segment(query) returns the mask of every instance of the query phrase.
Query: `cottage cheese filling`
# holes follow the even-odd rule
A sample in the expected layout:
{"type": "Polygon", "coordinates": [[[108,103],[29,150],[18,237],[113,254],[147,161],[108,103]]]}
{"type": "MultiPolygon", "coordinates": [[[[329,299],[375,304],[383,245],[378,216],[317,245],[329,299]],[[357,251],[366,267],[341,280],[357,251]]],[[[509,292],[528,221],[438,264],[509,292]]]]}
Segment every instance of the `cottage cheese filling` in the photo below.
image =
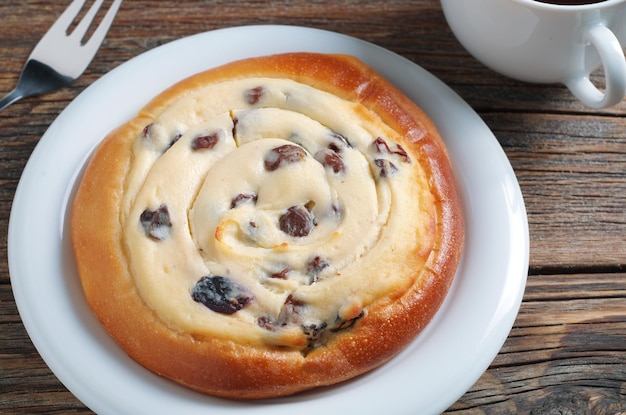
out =
{"type": "Polygon", "coordinates": [[[425,253],[432,247],[433,200],[424,171],[398,143],[398,135],[365,107],[288,79],[254,78],[212,84],[187,94],[149,123],[135,141],[132,166],[125,185],[124,209],[120,218],[124,228],[124,244],[136,285],[146,304],[168,325],[199,337],[214,336],[251,344],[272,344],[308,350],[323,344],[334,333],[352,328],[367,314],[367,307],[379,298],[391,297],[415,283],[390,265],[387,258],[412,255],[417,240],[425,253]]]}

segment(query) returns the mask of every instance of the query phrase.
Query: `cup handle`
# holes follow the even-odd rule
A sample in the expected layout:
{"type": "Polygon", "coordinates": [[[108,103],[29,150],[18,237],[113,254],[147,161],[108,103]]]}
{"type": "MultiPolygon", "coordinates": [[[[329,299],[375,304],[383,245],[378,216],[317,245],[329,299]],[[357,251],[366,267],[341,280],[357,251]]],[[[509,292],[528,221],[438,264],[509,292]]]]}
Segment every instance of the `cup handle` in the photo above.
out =
{"type": "Polygon", "coordinates": [[[623,99],[626,94],[626,60],[624,53],[618,40],[611,30],[601,24],[597,24],[587,28],[583,35],[583,41],[591,43],[596,49],[600,56],[605,75],[605,89],[604,93],[597,88],[589,79],[589,75],[585,74],[570,78],[565,83],[568,88],[583,104],[595,109],[606,108],[618,104],[623,99]]]}

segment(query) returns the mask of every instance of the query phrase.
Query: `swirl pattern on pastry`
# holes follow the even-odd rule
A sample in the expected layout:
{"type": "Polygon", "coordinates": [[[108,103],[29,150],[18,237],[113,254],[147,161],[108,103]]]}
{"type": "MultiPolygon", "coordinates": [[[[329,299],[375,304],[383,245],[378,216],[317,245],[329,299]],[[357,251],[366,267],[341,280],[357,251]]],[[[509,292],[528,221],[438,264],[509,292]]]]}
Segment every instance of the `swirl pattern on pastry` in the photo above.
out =
{"type": "Polygon", "coordinates": [[[111,133],[95,154],[78,191],[73,211],[73,239],[79,271],[88,302],[113,336],[133,358],[151,370],[203,392],[235,398],[263,398],[288,394],[353,377],[383,363],[405,346],[436,313],[450,285],[462,247],[462,215],[445,149],[430,121],[399,92],[363,64],[351,57],[298,53],[245,60],[199,74],[160,94],[128,123],[111,133]],[[144,349],[157,344],[184,361],[179,365],[144,349]],[[395,330],[395,339],[374,346],[388,330],[395,330]],[[229,374],[221,373],[227,363],[229,374]]]}

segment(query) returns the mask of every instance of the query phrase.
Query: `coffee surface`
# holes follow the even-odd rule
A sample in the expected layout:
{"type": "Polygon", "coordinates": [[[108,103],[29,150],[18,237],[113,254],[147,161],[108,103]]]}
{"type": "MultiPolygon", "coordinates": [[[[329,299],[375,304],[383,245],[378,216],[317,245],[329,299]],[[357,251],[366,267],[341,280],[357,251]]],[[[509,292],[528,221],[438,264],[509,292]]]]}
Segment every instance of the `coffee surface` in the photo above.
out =
{"type": "Polygon", "coordinates": [[[538,2],[550,4],[561,5],[582,5],[600,3],[605,1],[607,0],[561,0],[563,1],[555,0],[537,0],[538,2]]]}

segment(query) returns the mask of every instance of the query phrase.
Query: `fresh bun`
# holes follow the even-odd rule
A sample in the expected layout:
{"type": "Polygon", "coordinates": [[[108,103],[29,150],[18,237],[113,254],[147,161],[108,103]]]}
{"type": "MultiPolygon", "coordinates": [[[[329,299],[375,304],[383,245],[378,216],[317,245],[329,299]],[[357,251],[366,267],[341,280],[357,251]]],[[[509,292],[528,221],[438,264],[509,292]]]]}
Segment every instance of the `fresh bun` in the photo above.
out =
{"type": "Polygon", "coordinates": [[[110,133],[94,153],[78,189],[72,210],[72,235],[75,256],[86,299],[99,320],[129,356],[153,372],[204,393],[227,398],[252,399],[278,397],[356,377],[388,361],[421,332],[442,304],[454,277],[463,246],[462,210],[446,149],[431,120],[391,84],[360,61],[350,56],[307,53],[291,53],[241,60],[189,77],[158,95],[131,120],[110,133]]]}

